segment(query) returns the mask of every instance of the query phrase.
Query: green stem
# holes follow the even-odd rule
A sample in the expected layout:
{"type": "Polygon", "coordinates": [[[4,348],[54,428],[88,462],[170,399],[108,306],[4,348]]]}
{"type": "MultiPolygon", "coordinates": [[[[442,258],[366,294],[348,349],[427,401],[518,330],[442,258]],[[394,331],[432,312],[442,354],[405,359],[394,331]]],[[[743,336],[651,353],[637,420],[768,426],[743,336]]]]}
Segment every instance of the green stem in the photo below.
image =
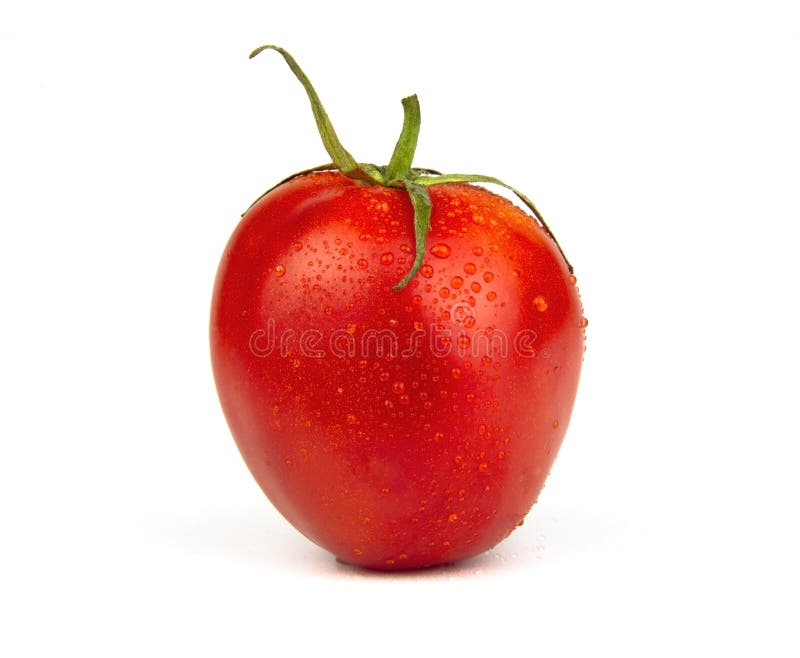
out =
{"type": "Polygon", "coordinates": [[[370,171],[365,170],[342,145],[322,104],[320,99],[308,78],[294,59],[287,51],[280,47],[272,45],[264,45],[251,52],[250,58],[254,57],[265,50],[273,50],[281,54],[291,70],[303,86],[311,103],[313,114],[321,137],[326,150],[337,167],[344,175],[369,182],[380,184],[384,181],[376,179],[375,173],[377,168],[370,171]]]}
{"type": "Polygon", "coordinates": [[[408,193],[414,209],[415,253],[415,258],[411,270],[400,282],[393,286],[394,291],[404,288],[418,272],[423,262],[427,237],[430,226],[430,219],[432,208],[431,201],[427,188],[409,180],[404,180],[404,185],[408,193]]]}
{"type": "Polygon", "coordinates": [[[489,183],[498,185],[514,193],[531,211],[537,221],[556,245],[567,266],[570,273],[574,271],[573,267],[570,263],[552,231],[535,205],[527,196],[515,188],[494,177],[476,174],[439,174],[418,176],[413,181],[424,187],[440,184],[456,182],[476,183],[489,183]]]}
{"type": "Polygon", "coordinates": [[[409,176],[419,134],[421,119],[419,102],[416,94],[402,99],[402,103],[404,111],[404,121],[402,129],[390,161],[386,169],[385,176],[388,184],[403,180],[409,176]]]}
{"type": "Polygon", "coordinates": [[[427,188],[433,185],[458,182],[469,183],[492,183],[510,190],[529,208],[538,222],[557,246],[570,272],[574,271],[558,242],[533,202],[516,189],[495,178],[481,175],[443,174],[434,170],[420,168],[412,169],[412,163],[417,143],[421,120],[420,109],[417,96],[413,95],[403,99],[404,119],[403,126],[389,164],[383,169],[367,163],[358,163],[342,145],[322,104],[310,81],[291,55],[279,46],[265,45],[255,49],[250,55],[250,59],[267,49],[280,53],[307,93],[322,142],[333,163],[310,171],[335,168],[346,176],[366,183],[406,189],[414,210],[415,258],[409,273],[392,288],[398,290],[404,288],[418,272],[423,262],[432,209],[430,196],[427,188]]]}

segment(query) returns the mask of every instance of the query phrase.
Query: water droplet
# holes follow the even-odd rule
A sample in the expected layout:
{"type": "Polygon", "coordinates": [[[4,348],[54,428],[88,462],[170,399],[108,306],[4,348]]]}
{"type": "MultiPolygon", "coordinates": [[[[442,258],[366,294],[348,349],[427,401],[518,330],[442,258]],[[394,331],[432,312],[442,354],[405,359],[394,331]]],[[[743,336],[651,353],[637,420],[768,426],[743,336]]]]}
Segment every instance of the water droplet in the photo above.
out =
{"type": "Polygon", "coordinates": [[[410,254],[413,252],[412,248],[408,245],[403,243],[400,247],[400,251],[406,254],[410,254]]]}
{"type": "Polygon", "coordinates": [[[402,405],[407,405],[410,403],[410,399],[409,395],[405,394],[404,394],[399,397],[399,403],[402,405]]]}
{"type": "Polygon", "coordinates": [[[458,276],[454,276],[451,280],[450,284],[452,288],[456,289],[460,289],[463,285],[463,281],[462,277],[458,276]]]}
{"type": "Polygon", "coordinates": [[[421,266],[420,270],[419,270],[421,275],[426,278],[431,278],[434,273],[433,267],[427,264],[421,266]]]}
{"type": "Polygon", "coordinates": [[[466,328],[472,328],[475,324],[475,318],[470,316],[468,316],[464,318],[463,322],[463,326],[466,328]]]}
{"type": "Polygon", "coordinates": [[[397,381],[392,384],[392,389],[394,393],[399,395],[405,392],[405,384],[401,381],[397,381]]]}
{"type": "Polygon", "coordinates": [[[482,256],[484,251],[482,247],[478,246],[475,246],[472,251],[475,256],[482,256]]]}
{"type": "Polygon", "coordinates": [[[354,334],[356,330],[357,326],[356,324],[352,323],[348,323],[346,329],[349,334],[354,334]]]}
{"type": "Polygon", "coordinates": [[[368,262],[364,259],[362,258],[357,261],[357,264],[359,268],[364,269],[368,266],[368,262]]]}
{"type": "Polygon", "coordinates": [[[534,298],[533,302],[538,311],[543,312],[548,308],[547,302],[543,296],[538,295],[534,298]]]}
{"type": "Polygon", "coordinates": [[[348,414],[346,418],[347,424],[351,425],[355,425],[357,422],[357,417],[353,414],[348,414]]]}
{"type": "Polygon", "coordinates": [[[485,223],[485,219],[482,215],[478,214],[474,214],[472,217],[472,221],[476,224],[481,225],[485,223]]]}
{"type": "Polygon", "coordinates": [[[300,251],[302,248],[302,243],[300,242],[294,242],[292,246],[295,251],[300,251]]]}
{"type": "Polygon", "coordinates": [[[413,324],[414,329],[418,331],[419,331],[423,330],[424,326],[423,322],[419,321],[415,321],[413,324]]]}
{"type": "Polygon", "coordinates": [[[484,281],[488,283],[492,281],[494,279],[494,275],[492,272],[488,271],[483,273],[483,277],[484,281]]]}
{"type": "Polygon", "coordinates": [[[461,335],[458,339],[458,345],[462,350],[466,350],[470,345],[471,341],[469,337],[465,335],[461,335]]]}
{"type": "Polygon", "coordinates": [[[448,258],[451,252],[450,248],[447,244],[441,243],[432,246],[430,250],[433,255],[439,258],[448,258]]]}
{"type": "Polygon", "coordinates": [[[458,515],[454,513],[451,513],[448,517],[448,521],[452,523],[458,520],[458,515]]]}
{"type": "Polygon", "coordinates": [[[574,285],[578,284],[577,283],[577,277],[574,275],[570,275],[569,278],[570,282],[574,285]]]}
{"type": "Polygon", "coordinates": [[[394,404],[391,400],[387,399],[385,400],[384,401],[384,405],[386,409],[393,409],[394,405],[394,404]]]}
{"type": "Polygon", "coordinates": [[[558,428],[559,424],[559,423],[558,419],[555,419],[552,424],[553,428],[558,428]]]}
{"type": "Polygon", "coordinates": [[[470,288],[473,292],[478,293],[481,289],[481,285],[476,281],[475,281],[471,283],[470,288]]]}
{"type": "Polygon", "coordinates": [[[360,240],[363,241],[367,241],[371,239],[371,235],[368,233],[362,233],[359,237],[360,240]]]}
{"type": "Polygon", "coordinates": [[[450,289],[446,287],[442,287],[439,292],[439,295],[444,299],[446,299],[450,297],[450,289]]]}
{"type": "Polygon", "coordinates": [[[340,248],[338,253],[343,256],[348,254],[348,249],[343,247],[341,248],[340,248]]]}
{"type": "Polygon", "coordinates": [[[285,275],[286,271],[286,270],[285,266],[278,264],[275,268],[275,276],[277,277],[281,277],[285,275]]]}
{"type": "Polygon", "coordinates": [[[465,273],[472,275],[473,274],[477,271],[477,266],[473,263],[469,262],[464,265],[464,269],[465,273]]]}
{"type": "Polygon", "coordinates": [[[487,293],[487,300],[489,301],[493,301],[496,299],[497,295],[494,291],[491,291],[487,293]]]}
{"type": "Polygon", "coordinates": [[[583,316],[579,322],[579,327],[581,328],[585,328],[588,326],[589,322],[587,318],[583,316]]]}
{"type": "Polygon", "coordinates": [[[453,368],[451,372],[453,379],[460,379],[462,372],[459,368],[453,368]]]}
{"type": "Polygon", "coordinates": [[[389,265],[394,261],[394,257],[392,253],[390,252],[385,252],[387,253],[382,254],[380,258],[380,262],[384,265],[389,265]]]}
{"type": "Polygon", "coordinates": [[[380,373],[379,378],[380,382],[385,382],[389,380],[390,374],[385,371],[380,373]]]}

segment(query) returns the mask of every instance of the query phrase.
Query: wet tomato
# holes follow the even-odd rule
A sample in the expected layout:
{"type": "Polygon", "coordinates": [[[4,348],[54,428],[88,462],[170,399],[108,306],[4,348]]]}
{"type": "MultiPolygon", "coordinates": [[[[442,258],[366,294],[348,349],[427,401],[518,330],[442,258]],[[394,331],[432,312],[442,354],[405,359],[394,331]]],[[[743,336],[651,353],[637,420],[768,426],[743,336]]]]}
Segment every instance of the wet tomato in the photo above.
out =
{"type": "Polygon", "coordinates": [[[548,229],[510,201],[475,184],[407,168],[399,179],[385,175],[390,168],[375,168],[377,181],[346,175],[337,170],[307,172],[289,179],[262,196],[244,215],[223,254],[213,293],[210,331],[212,363],[220,400],[232,433],[250,471],[276,508],[303,534],[344,561],[377,569],[405,569],[455,561],[488,550],[520,524],[540,493],[566,431],[577,388],[583,354],[585,320],[570,267],[548,229]],[[424,187],[423,202],[415,185],[424,187]]]}

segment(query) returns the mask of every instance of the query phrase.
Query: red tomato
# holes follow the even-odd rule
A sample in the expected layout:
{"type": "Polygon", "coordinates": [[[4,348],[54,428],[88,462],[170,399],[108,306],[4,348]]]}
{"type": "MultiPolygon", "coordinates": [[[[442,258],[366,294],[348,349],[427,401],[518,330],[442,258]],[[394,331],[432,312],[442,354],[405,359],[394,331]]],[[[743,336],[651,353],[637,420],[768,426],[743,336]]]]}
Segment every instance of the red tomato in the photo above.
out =
{"type": "Polygon", "coordinates": [[[331,171],[299,175],[269,192],[246,213],[229,242],[220,265],[213,295],[210,332],[213,369],[224,413],[246,464],[270,500],[299,531],[346,562],[379,569],[404,569],[454,561],[481,553],[499,542],[521,523],[543,487],[565,433],[575,397],[583,355],[585,323],[575,281],[556,243],[531,217],[504,198],[472,184],[450,183],[430,186],[432,213],[423,266],[404,289],[392,289],[411,268],[415,251],[414,212],[406,190],[367,184],[331,171]]]}

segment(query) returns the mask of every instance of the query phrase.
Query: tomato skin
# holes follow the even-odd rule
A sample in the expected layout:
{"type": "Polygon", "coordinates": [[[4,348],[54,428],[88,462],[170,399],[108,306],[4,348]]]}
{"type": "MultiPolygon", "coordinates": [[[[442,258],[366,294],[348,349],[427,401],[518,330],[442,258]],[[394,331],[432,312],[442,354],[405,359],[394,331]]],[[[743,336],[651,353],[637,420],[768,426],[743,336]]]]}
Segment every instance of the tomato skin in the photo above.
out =
{"type": "Polygon", "coordinates": [[[376,569],[414,568],[459,560],[490,549],[519,525],[541,491],[566,431],[575,396],[584,349],[584,322],[577,289],[558,247],[534,220],[503,198],[470,184],[433,185],[431,225],[422,269],[403,290],[391,289],[410,270],[414,257],[413,208],[404,190],[360,184],[336,172],[318,172],[294,178],[266,194],[246,213],[231,238],[219,266],[212,300],[210,338],[213,370],[224,413],[247,466],[272,503],[303,534],[344,561],[376,569]]]}

